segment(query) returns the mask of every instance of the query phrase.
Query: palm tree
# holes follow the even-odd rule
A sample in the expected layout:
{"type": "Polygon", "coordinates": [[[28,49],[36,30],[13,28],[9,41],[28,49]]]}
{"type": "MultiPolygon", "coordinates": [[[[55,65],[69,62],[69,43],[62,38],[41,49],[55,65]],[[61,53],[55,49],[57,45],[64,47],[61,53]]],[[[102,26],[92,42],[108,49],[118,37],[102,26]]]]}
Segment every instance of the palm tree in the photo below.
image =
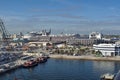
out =
{"type": "Polygon", "coordinates": [[[102,56],[102,52],[98,50],[97,52],[96,50],[96,55],[101,56],[102,56]]]}

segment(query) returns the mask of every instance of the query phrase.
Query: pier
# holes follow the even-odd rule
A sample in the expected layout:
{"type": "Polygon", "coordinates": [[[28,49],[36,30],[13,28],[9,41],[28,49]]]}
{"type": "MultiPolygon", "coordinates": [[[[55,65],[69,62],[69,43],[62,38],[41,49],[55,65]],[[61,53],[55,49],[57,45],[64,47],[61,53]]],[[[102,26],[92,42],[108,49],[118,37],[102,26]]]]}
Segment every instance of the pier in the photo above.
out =
{"type": "MultiPolygon", "coordinates": [[[[44,57],[44,59],[46,59],[48,58],[44,56],[39,56],[36,52],[36,56],[34,53],[34,56],[31,52],[31,54],[29,53],[25,53],[24,55],[23,53],[23,57],[17,59],[17,60],[6,63],[1,64],[0,67],[0,74],[5,73],[14,69],[16,69],[23,66],[24,63],[30,60],[38,60],[36,59],[41,57],[42,59],[44,57]]],[[[43,63],[45,62],[40,62],[43,63]]],[[[38,63],[37,62],[37,64],[38,64],[38,63]]]]}
{"type": "Polygon", "coordinates": [[[3,73],[4,73],[11,70],[15,69],[21,66],[24,62],[25,61],[19,60],[12,62],[6,64],[0,65],[0,74],[3,73]]]}

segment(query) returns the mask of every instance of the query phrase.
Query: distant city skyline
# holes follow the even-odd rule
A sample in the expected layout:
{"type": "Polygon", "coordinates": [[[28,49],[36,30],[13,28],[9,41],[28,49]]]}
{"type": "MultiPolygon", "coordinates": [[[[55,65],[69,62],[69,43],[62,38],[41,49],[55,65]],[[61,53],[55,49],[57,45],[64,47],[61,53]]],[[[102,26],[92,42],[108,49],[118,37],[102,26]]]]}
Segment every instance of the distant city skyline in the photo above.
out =
{"type": "Polygon", "coordinates": [[[52,29],[52,33],[54,34],[56,33],[58,34],[62,32],[67,33],[75,33],[88,34],[94,31],[96,31],[108,34],[120,34],[120,4],[119,6],[120,1],[118,0],[1,0],[0,5],[0,16],[3,20],[8,31],[12,33],[21,32],[36,31],[40,31],[43,29],[48,29],[46,30],[52,29]]]}

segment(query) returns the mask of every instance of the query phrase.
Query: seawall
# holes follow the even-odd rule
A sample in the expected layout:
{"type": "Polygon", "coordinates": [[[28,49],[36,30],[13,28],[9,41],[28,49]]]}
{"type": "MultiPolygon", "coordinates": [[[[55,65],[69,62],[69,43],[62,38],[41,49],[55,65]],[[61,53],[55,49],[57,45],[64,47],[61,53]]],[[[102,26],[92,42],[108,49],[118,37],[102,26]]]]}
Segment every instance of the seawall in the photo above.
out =
{"type": "Polygon", "coordinates": [[[56,55],[50,55],[50,58],[53,58],[60,59],[58,58],[63,59],[72,59],[85,60],[92,60],[105,61],[120,61],[120,56],[112,57],[102,57],[88,56],[78,56],[64,55],[60,55],[54,54],[56,55]]]}

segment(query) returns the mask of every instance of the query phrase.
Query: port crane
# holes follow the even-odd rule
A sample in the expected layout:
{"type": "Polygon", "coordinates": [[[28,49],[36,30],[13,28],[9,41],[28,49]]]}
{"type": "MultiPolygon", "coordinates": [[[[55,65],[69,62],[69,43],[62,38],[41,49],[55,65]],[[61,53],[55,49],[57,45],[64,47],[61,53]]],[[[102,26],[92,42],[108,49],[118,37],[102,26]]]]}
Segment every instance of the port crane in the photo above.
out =
{"type": "Polygon", "coordinates": [[[6,29],[4,23],[0,17],[0,42],[8,42],[9,38],[10,40],[10,35],[8,31],[6,29]]]}

